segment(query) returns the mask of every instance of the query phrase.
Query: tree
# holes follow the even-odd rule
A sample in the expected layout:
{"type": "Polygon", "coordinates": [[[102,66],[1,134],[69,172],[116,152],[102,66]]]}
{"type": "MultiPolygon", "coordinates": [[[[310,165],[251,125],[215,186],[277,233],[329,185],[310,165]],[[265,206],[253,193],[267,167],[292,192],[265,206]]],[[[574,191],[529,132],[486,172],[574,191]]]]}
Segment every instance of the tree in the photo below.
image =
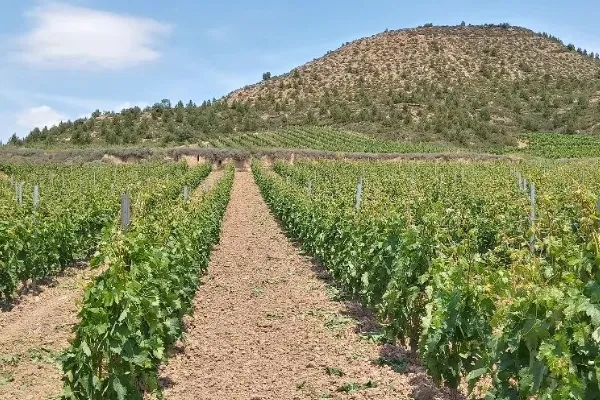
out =
{"type": "Polygon", "coordinates": [[[16,133],[13,133],[8,142],[8,144],[16,146],[21,146],[22,144],[22,140],[17,137],[16,133]]]}
{"type": "Polygon", "coordinates": [[[175,113],[175,119],[177,123],[182,123],[184,119],[184,117],[183,106],[181,107],[177,107],[177,109],[175,113]]]}
{"type": "Polygon", "coordinates": [[[139,142],[140,138],[138,135],[138,133],[135,129],[128,127],[123,130],[122,135],[122,139],[123,143],[132,144],[139,142]]]}
{"type": "Polygon", "coordinates": [[[29,135],[32,140],[36,140],[40,138],[41,134],[40,128],[36,127],[31,131],[30,135],[29,135]]]}
{"type": "Polygon", "coordinates": [[[75,130],[71,136],[71,143],[82,145],[88,144],[92,142],[92,138],[90,134],[86,132],[85,133],[81,127],[80,127],[75,130]]]}
{"type": "Polygon", "coordinates": [[[272,76],[270,72],[267,72],[263,73],[262,77],[263,81],[266,81],[272,78],[270,77],[272,76]]]}
{"type": "Polygon", "coordinates": [[[174,135],[176,140],[181,143],[185,142],[193,138],[193,130],[190,126],[186,125],[183,125],[185,126],[175,128],[175,130],[174,135]]]}
{"type": "Polygon", "coordinates": [[[465,21],[462,21],[460,25],[461,27],[465,27],[466,25],[465,21]]]}
{"type": "Polygon", "coordinates": [[[488,107],[484,107],[479,111],[481,121],[482,121],[486,122],[491,120],[491,113],[489,108],[488,107]]]}
{"type": "Polygon", "coordinates": [[[140,123],[137,128],[137,136],[146,138],[147,139],[151,139],[152,137],[152,133],[151,135],[149,124],[146,118],[142,118],[141,122],[140,123]]]}
{"type": "Polygon", "coordinates": [[[120,144],[121,142],[121,138],[120,134],[118,134],[113,130],[108,130],[105,136],[104,135],[106,143],[111,144],[120,144]]]}
{"type": "Polygon", "coordinates": [[[162,107],[165,108],[170,109],[171,107],[171,101],[168,99],[162,99],[161,102],[162,107]]]}
{"type": "MultiPolygon", "coordinates": [[[[116,144],[122,141],[122,127],[119,118],[115,117],[113,117],[111,134],[112,132],[111,140],[112,140],[111,144],[116,144]],[[116,140],[114,139],[117,138],[116,140]]],[[[108,142],[108,137],[107,140],[108,142]]]]}

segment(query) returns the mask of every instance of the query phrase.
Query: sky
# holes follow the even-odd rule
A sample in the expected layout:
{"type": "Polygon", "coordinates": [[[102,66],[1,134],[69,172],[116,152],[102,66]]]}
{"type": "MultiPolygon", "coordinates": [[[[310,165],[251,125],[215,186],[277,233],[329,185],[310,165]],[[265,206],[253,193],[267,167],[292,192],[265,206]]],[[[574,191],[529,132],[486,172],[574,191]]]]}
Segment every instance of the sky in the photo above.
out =
{"type": "Polygon", "coordinates": [[[5,142],[14,133],[23,137],[35,126],[42,127],[87,116],[96,109],[103,111],[120,110],[127,107],[151,105],[164,99],[200,102],[206,99],[218,98],[238,88],[260,81],[263,73],[281,74],[339,47],[344,43],[388,29],[410,28],[427,23],[439,25],[455,25],[463,21],[474,24],[507,22],[539,31],[545,31],[589,51],[600,52],[600,5],[594,0],[559,1],[555,0],[449,0],[406,2],[394,0],[304,0],[206,1],[188,0],[153,1],[143,0],[78,0],[56,1],[34,0],[0,0],[0,141],[5,142]]]}

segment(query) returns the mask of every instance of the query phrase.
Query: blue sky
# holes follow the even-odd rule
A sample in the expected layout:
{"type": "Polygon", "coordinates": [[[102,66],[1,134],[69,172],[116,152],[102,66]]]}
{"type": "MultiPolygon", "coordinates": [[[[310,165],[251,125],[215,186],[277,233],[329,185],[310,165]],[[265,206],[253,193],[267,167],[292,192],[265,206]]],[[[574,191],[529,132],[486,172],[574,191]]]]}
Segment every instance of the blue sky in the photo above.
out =
{"type": "Polygon", "coordinates": [[[107,1],[73,0],[64,2],[4,0],[0,17],[0,140],[5,141],[14,131],[21,137],[36,125],[44,125],[88,115],[97,108],[104,111],[136,105],[145,106],[165,99],[202,102],[206,98],[220,97],[237,88],[258,81],[264,71],[280,74],[338,47],[344,42],[390,29],[407,28],[427,23],[455,25],[464,20],[468,23],[505,22],[551,33],[568,42],[595,52],[600,52],[600,6],[593,0],[570,2],[553,0],[505,1],[471,0],[403,2],[388,0],[273,1],[269,0],[208,2],[189,0],[151,1],[145,0],[107,1]]]}

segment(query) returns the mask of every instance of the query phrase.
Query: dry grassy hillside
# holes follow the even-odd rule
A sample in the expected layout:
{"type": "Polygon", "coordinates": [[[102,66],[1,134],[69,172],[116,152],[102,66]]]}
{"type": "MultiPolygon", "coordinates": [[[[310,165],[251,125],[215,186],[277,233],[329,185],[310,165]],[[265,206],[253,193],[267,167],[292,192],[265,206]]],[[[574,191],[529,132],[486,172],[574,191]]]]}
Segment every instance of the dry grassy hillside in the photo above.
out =
{"type": "Polygon", "coordinates": [[[515,81],[548,73],[552,79],[574,76],[585,79],[598,78],[600,63],[596,60],[567,49],[563,44],[536,34],[529,30],[517,27],[466,27],[434,27],[389,31],[367,38],[362,38],[305,65],[284,76],[241,89],[231,94],[229,100],[251,101],[272,95],[279,100],[295,98],[313,100],[324,96],[327,90],[338,90],[343,98],[352,101],[361,87],[375,87],[382,90],[414,90],[416,81],[446,87],[450,87],[498,79],[515,81]]]}
{"type": "Polygon", "coordinates": [[[285,75],[238,90],[228,96],[228,104],[249,103],[268,112],[261,116],[270,120],[292,119],[296,122],[324,122],[354,125],[362,130],[386,132],[394,136],[412,137],[417,136],[465,142],[472,140],[511,140],[510,132],[543,130],[571,132],[600,130],[600,62],[595,55],[570,49],[557,39],[517,27],[460,26],[456,27],[427,27],[386,32],[350,43],[285,75]]]}
{"type": "Polygon", "coordinates": [[[86,144],[93,143],[126,144],[148,141],[153,142],[208,143],[222,136],[292,125],[330,125],[390,139],[448,142],[464,147],[485,148],[490,145],[515,144],[515,135],[524,132],[600,133],[600,56],[563,43],[555,37],[504,24],[492,26],[425,27],[386,32],[349,43],[282,76],[269,78],[231,93],[222,99],[197,105],[193,103],[172,105],[167,99],[144,110],[132,109],[118,113],[96,114],[89,118],[63,124],[55,129],[33,131],[25,143],[53,143],[86,144]]]}

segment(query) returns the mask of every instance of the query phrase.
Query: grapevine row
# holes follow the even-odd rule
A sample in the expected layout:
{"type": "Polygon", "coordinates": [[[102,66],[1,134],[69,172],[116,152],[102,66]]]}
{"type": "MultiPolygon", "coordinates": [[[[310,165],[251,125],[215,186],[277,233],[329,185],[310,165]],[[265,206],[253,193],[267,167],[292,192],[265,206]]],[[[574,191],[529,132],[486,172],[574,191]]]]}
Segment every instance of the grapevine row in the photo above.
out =
{"type": "Polygon", "coordinates": [[[600,275],[597,198],[592,192],[597,184],[582,185],[576,178],[577,165],[549,165],[523,164],[518,167],[541,191],[535,202],[536,219],[529,221],[530,199],[518,188],[513,166],[499,163],[469,164],[408,163],[400,165],[360,163],[324,162],[291,166],[280,163],[275,165],[276,175],[254,163],[253,170],[264,198],[292,236],[299,238],[308,251],[320,259],[344,288],[377,312],[390,337],[398,338],[415,346],[427,369],[434,378],[456,388],[464,381],[491,399],[523,399],[532,397],[550,399],[600,399],[596,365],[600,365],[600,288],[596,282],[600,275]],[[356,181],[363,176],[365,188],[359,210],[355,210],[356,181]]]}
{"type": "Polygon", "coordinates": [[[193,297],[199,283],[199,276],[206,268],[211,247],[219,238],[221,220],[228,202],[234,174],[233,168],[229,167],[224,176],[210,191],[201,196],[194,196],[189,202],[177,201],[156,203],[154,210],[140,218],[135,218],[128,232],[115,231],[102,245],[92,265],[105,265],[108,269],[94,281],[85,294],[75,338],[63,359],[64,399],[143,399],[145,393],[160,394],[157,372],[159,365],[167,359],[167,349],[182,335],[182,318],[191,311],[193,297]]]}

